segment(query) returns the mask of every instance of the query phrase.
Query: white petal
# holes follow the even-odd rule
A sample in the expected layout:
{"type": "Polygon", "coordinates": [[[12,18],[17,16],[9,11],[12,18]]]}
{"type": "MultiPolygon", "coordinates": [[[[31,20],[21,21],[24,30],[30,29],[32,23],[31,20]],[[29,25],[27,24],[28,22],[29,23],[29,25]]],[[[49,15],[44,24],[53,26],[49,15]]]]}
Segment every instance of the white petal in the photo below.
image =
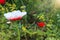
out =
{"type": "Polygon", "coordinates": [[[8,19],[20,17],[22,17],[28,13],[26,12],[22,12],[18,10],[17,11],[9,12],[3,15],[8,19]]]}
{"type": "Polygon", "coordinates": [[[17,17],[19,17],[21,13],[20,11],[17,11],[15,15],[17,17]]]}
{"type": "Polygon", "coordinates": [[[3,15],[8,19],[11,17],[11,13],[10,12],[5,14],[3,15]]]}
{"type": "Polygon", "coordinates": [[[22,12],[21,15],[22,17],[26,15],[28,13],[26,12],[22,12]]]}

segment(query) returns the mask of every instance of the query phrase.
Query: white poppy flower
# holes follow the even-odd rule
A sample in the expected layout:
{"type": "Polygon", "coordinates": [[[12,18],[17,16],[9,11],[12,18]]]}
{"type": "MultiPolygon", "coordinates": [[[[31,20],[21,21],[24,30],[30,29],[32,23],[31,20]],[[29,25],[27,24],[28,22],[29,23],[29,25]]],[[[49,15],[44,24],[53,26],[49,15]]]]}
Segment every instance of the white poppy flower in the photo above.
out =
{"type": "Polygon", "coordinates": [[[21,18],[27,14],[27,12],[22,12],[18,10],[17,11],[9,12],[4,14],[4,17],[5,15],[6,19],[11,20],[20,20],[21,18]]]}

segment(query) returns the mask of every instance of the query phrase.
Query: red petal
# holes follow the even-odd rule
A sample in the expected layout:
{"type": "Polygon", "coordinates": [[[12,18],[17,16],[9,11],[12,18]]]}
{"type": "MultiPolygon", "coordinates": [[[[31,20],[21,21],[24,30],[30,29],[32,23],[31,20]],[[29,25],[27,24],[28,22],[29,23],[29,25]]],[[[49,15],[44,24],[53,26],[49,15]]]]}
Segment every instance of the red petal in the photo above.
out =
{"type": "Polygon", "coordinates": [[[20,20],[22,19],[22,17],[18,17],[16,18],[12,18],[9,20],[13,21],[20,20]]]}

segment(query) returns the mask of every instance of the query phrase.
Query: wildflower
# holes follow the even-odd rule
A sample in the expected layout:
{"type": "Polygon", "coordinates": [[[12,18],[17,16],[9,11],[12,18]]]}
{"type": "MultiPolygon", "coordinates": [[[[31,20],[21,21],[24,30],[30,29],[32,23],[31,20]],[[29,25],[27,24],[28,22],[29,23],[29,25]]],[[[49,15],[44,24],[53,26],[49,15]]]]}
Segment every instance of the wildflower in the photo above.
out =
{"type": "Polygon", "coordinates": [[[7,24],[10,24],[12,22],[8,21],[7,24]]]}
{"type": "Polygon", "coordinates": [[[13,21],[20,20],[21,20],[23,16],[27,14],[26,12],[22,12],[18,10],[17,11],[9,12],[3,15],[7,18],[6,19],[13,21]]]}
{"type": "Polygon", "coordinates": [[[6,2],[6,0],[0,0],[0,4],[4,5],[6,2]]]}
{"type": "Polygon", "coordinates": [[[40,27],[44,27],[45,25],[45,23],[43,22],[37,22],[37,25],[40,27]]]}

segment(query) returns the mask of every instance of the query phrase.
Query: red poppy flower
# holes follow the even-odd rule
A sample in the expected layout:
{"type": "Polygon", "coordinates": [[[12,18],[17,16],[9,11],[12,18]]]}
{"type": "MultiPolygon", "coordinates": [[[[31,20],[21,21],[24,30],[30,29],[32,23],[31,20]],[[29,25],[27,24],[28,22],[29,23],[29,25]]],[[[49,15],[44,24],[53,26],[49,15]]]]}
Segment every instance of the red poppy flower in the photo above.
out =
{"type": "Polygon", "coordinates": [[[0,0],[0,4],[4,5],[6,2],[6,0],[0,0]]]}
{"type": "Polygon", "coordinates": [[[37,22],[37,25],[40,27],[44,27],[45,25],[45,23],[43,22],[37,22]]]}

